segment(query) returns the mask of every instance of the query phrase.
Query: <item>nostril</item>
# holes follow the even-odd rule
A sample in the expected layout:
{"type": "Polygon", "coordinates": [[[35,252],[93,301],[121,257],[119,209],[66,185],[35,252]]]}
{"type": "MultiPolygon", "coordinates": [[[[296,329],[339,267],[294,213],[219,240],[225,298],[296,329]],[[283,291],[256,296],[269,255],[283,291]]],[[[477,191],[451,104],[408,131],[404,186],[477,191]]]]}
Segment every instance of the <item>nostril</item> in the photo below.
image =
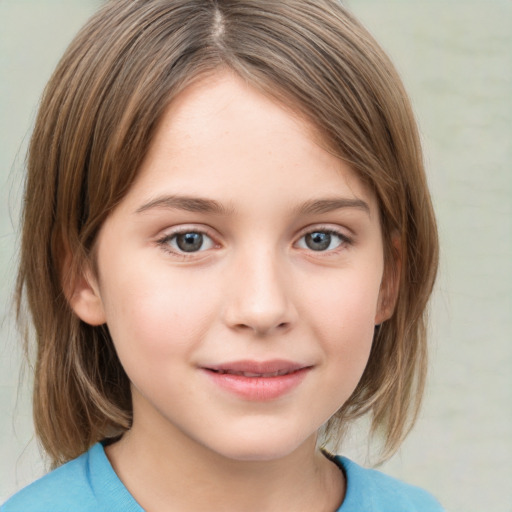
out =
{"type": "Polygon", "coordinates": [[[286,331],[290,326],[290,322],[281,322],[273,327],[266,325],[252,325],[243,323],[235,324],[234,328],[241,331],[245,331],[249,330],[254,332],[259,335],[267,335],[272,332],[280,331],[286,331]]]}
{"type": "Polygon", "coordinates": [[[253,328],[246,324],[240,323],[241,324],[237,324],[234,326],[236,329],[245,330],[253,330],[253,328]]]}

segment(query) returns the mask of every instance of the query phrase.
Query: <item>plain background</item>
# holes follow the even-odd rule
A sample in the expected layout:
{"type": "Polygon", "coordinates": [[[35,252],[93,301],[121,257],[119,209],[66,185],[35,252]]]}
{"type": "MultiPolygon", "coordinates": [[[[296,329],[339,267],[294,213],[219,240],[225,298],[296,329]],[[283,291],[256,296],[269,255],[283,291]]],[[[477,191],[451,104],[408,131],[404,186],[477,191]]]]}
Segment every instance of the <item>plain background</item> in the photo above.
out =
{"type": "MultiPolygon", "coordinates": [[[[442,249],[440,274],[432,306],[432,365],[425,403],[419,422],[397,455],[382,469],[404,480],[427,488],[452,512],[512,512],[512,268],[512,2],[508,0],[348,0],[347,5],[367,25],[394,60],[411,95],[424,142],[428,174],[439,224],[442,249]]],[[[17,228],[24,169],[24,155],[42,89],[68,42],[99,4],[99,0],[0,0],[0,292],[2,311],[0,354],[0,502],[45,470],[33,437],[28,377],[19,387],[20,365],[19,338],[13,324],[11,302],[16,263],[17,228]]],[[[360,462],[365,462],[365,450],[354,438],[345,451],[360,462]]]]}

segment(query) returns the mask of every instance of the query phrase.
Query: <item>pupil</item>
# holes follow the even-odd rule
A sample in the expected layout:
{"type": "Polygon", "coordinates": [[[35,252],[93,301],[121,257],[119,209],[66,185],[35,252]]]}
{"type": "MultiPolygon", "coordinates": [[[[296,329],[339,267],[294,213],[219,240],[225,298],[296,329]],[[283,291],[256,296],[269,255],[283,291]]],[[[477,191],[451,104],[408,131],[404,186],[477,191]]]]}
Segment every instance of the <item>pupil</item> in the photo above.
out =
{"type": "Polygon", "coordinates": [[[307,234],[305,240],[307,247],[315,251],[320,251],[324,250],[328,248],[331,242],[331,236],[329,233],[321,232],[316,232],[307,234]]]}
{"type": "Polygon", "coordinates": [[[192,252],[196,251],[200,249],[203,243],[203,235],[199,233],[184,233],[186,234],[181,234],[177,236],[176,242],[181,251],[188,252],[192,252]]]}

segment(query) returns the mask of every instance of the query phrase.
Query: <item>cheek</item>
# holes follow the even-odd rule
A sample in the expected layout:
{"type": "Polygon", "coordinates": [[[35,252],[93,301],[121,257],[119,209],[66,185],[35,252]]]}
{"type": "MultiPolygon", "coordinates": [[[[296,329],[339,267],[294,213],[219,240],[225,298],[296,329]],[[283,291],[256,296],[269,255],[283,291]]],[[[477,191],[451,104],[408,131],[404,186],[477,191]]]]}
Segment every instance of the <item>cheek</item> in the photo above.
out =
{"type": "Polygon", "coordinates": [[[378,300],[379,284],[379,275],[374,272],[352,273],[347,271],[338,273],[335,277],[323,280],[316,279],[310,283],[308,292],[304,291],[302,295],[304,299],[301,317],[307,320],[310,335],[318,345],[322,355],[320,360],[321,380],[315,393],[316,398],[310,406],[311,413],[315,412],[326,421],[349,399],[359,382],[366,367],[373,342],[375,314],[378,300]]]}
{"type": "Polygon", "coordinates": [[[190,351],[200,342],[211,320],[215,315],[216,301],[211,297],[212,292],[205,284],[203,279],[201,288],[193,283],[197,280],[184,273],[176,272],[149,266],[138,268],[132,266],[129,276],[122,272],[112,275],[108,287],[103,294],[108,327],[120,356],[131,359],[142,358],[158,361],[168,354],[190,351]]]}
{"type": "Polygon", "coordinates": [[[303,293],[310,298],[304,303],[303,314],[310,316],[312,325],[315,331],[314,336],[324,345],[324,349],[331,361],[335,361],[344,366],[346,372],[360,374],[366,365],[373,339],[380,284],[380,275],[374,271],[367,272],[341,273],[337,278],[325,280],[323,286],[311,285],[309,294],[303,293]]]}

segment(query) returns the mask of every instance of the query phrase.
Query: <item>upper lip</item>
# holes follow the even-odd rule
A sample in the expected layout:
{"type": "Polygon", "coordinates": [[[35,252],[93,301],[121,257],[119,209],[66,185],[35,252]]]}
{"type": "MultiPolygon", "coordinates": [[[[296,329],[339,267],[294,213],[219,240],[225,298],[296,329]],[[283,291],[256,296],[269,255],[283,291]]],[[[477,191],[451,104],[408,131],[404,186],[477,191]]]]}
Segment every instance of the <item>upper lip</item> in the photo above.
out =
{"type": "Polygon", "coordinates": [[[295,361],[277,360],[259,361],[241,360],[212,365],[203,366],[204,369],[220,373],[226,373],[251,377],[269,377],[289,374],[304,369],[312,367],[295,361]]]}

